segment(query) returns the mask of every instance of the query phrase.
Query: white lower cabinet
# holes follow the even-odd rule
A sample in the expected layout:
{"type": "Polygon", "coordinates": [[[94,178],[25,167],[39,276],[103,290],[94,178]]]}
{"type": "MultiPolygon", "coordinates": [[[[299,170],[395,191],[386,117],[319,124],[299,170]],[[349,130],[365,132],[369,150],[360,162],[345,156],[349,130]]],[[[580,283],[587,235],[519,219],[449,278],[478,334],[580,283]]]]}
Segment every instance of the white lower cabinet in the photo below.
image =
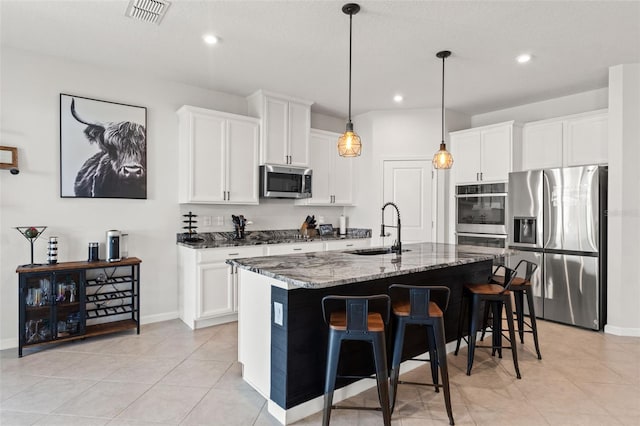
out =
{"type": "Polygon", "coordinates": [[[371,241],[370,237],[362,239],[350,239],[331,241],[313,241],[288,244],[275,244],[267,245],[218,248],[194,249],[178,245],[179,286],[178,290],[179,318],[191,328],[195,329],[237,320],[239,295],[238,297],[237,270],[226,263],[227,259],[303,253],[332,250],[344,250],[353,248],[368,247],[371,241]]]}
{"type": "Polygon", "coordinates": [[[194,249],[178,246],[179,266],[179,313],[180,319],[193,329],[237,320],[237,283],[235,271],[225,263],[228,258],[251,257],[261,256],[265,253],[263,247],[245,247],[194,249]]]}

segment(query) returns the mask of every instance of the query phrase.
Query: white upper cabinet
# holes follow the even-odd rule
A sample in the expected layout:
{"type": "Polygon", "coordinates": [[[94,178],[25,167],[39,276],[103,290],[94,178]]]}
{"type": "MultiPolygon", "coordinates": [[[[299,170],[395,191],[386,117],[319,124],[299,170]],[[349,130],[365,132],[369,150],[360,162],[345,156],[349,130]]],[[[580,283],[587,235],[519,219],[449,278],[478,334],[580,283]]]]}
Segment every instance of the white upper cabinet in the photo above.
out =
{"type": "Polygon", "coordinates": [[[248,103],[249,115],[262,119],[260,153],[260,164],[279,164],[283,165],[308,166],[309,162],[310,113],[311,102],[288,97],[263,91],[259,91],[247,97],[248,103]]]}
{"type": "Polygon", "coordinates": [[[310,154],[310,161],[309,165],[313,172],[312,181],[312,197],[296,201],[296,205],[324,205],[339,206],[352,205],[353,183],[353,158],[339,157],[337,149],[337,141],[340,134],[315,129],[311,129],[309,150],[310,154]]]}
{"type": "Polygon", "coordinates": [[[562,121],[538,122],[526,123],[523,127],[523,170],[527,170],[558,167],[562,167],[563,135],[563,125],[562,121]]]}
{"type": "Polygon", "coordinates": [[[526,123],[523,128],[523,170],[527,170],[556,167],[563,167],[594,164],[608,164],[608,117],[607,110],[598,110],[596,111],[534,122],[526,123]]]}
{"type": "Polygon", "coordinates": [[[259,143],[259,121],[253,118],[189,106],[184,106],[178,110],[179,122],[179,203],[236,204],[258,204],[258,165],[259,143]]]}
{"type": "Polygon", "coordinates": [[[454,184],[462,184],[466,183],[507,181],[509,172],[519,169],[521,129],[514,121],[479,127],[450,133],[450,147],[454,160],[452,173],[454,177],[454,184]]]}
{"type": "Polygon", "coordinates": [[[565,166],[572,166],[598,164],[608,164],[608,112],[600,110],[595,112],[573,117],[567,120],[565,124],[566,132],[566,137],[564,141],[565,166]]]}

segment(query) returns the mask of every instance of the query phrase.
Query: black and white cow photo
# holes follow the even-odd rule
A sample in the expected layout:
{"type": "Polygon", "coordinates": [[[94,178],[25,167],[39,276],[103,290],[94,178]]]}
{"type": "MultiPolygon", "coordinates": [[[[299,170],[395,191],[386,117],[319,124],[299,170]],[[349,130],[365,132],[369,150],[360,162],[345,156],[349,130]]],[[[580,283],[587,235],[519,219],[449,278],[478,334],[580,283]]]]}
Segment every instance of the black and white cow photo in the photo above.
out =
{"type": "Polygon", "coordinates": [[[147,199],[146,137],[146,108],[141,107],[97,100],[83,97],[61,94],[60,97],[61,197],[99,198],[124,198],[147,199]]]}

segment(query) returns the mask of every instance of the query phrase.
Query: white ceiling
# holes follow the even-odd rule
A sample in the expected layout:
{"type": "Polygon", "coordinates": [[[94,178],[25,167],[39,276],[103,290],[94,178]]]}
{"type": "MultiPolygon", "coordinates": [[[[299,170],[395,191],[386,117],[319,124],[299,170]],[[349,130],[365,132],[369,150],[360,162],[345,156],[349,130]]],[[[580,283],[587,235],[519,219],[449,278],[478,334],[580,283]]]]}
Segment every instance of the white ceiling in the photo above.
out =
{"type": "MultiPolygon", "coordinates": [[[[640,61],[640,1],[388,1],[362,0],[360,13],[353,17],[353,116],[370,110],[408,108],[440,108],[442,61],[435,57],[437,51],[447,49],[454,53],[446,62],[446,108],[472,115],[607,86],[609,66],[640,61]],[[529,65],[518,65],[513,58],[525,51],[535,56],[529,65]],[[396,92],[405,95],[402,106],[392,102],[396,92]]],[[[243,96],[264,89],[314,101],[313,111],[343,117],[347,115],[349,17],[340,11],[345,1],[306,0],[302,1],[174,0],[160,26],[124,17],[129,0],[53,1],[0,0],[1,44],[63,58],[131,72],[133,79],[154,76],[243,96]],[[222,42],[213,47],[203,44],[201,36],[209,31],[221,37],[222,42]]]]}

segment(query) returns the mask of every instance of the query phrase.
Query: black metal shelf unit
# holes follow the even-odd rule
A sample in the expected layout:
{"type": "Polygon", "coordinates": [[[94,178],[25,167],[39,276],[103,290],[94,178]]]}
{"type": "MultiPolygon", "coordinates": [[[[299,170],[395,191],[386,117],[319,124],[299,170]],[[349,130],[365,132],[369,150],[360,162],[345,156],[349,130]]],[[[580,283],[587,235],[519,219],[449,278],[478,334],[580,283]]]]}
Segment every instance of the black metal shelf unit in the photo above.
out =
{"type": "Polygon", "coordinates": [[[49,265],[27,265],[18,267],[19,281],[19,343],[18,354],[22,356],[24,347],[60,342],[121,331],[134,328],[140,333],[140,259],[128,258],[117,262],[66,262],[49,265]]]}

